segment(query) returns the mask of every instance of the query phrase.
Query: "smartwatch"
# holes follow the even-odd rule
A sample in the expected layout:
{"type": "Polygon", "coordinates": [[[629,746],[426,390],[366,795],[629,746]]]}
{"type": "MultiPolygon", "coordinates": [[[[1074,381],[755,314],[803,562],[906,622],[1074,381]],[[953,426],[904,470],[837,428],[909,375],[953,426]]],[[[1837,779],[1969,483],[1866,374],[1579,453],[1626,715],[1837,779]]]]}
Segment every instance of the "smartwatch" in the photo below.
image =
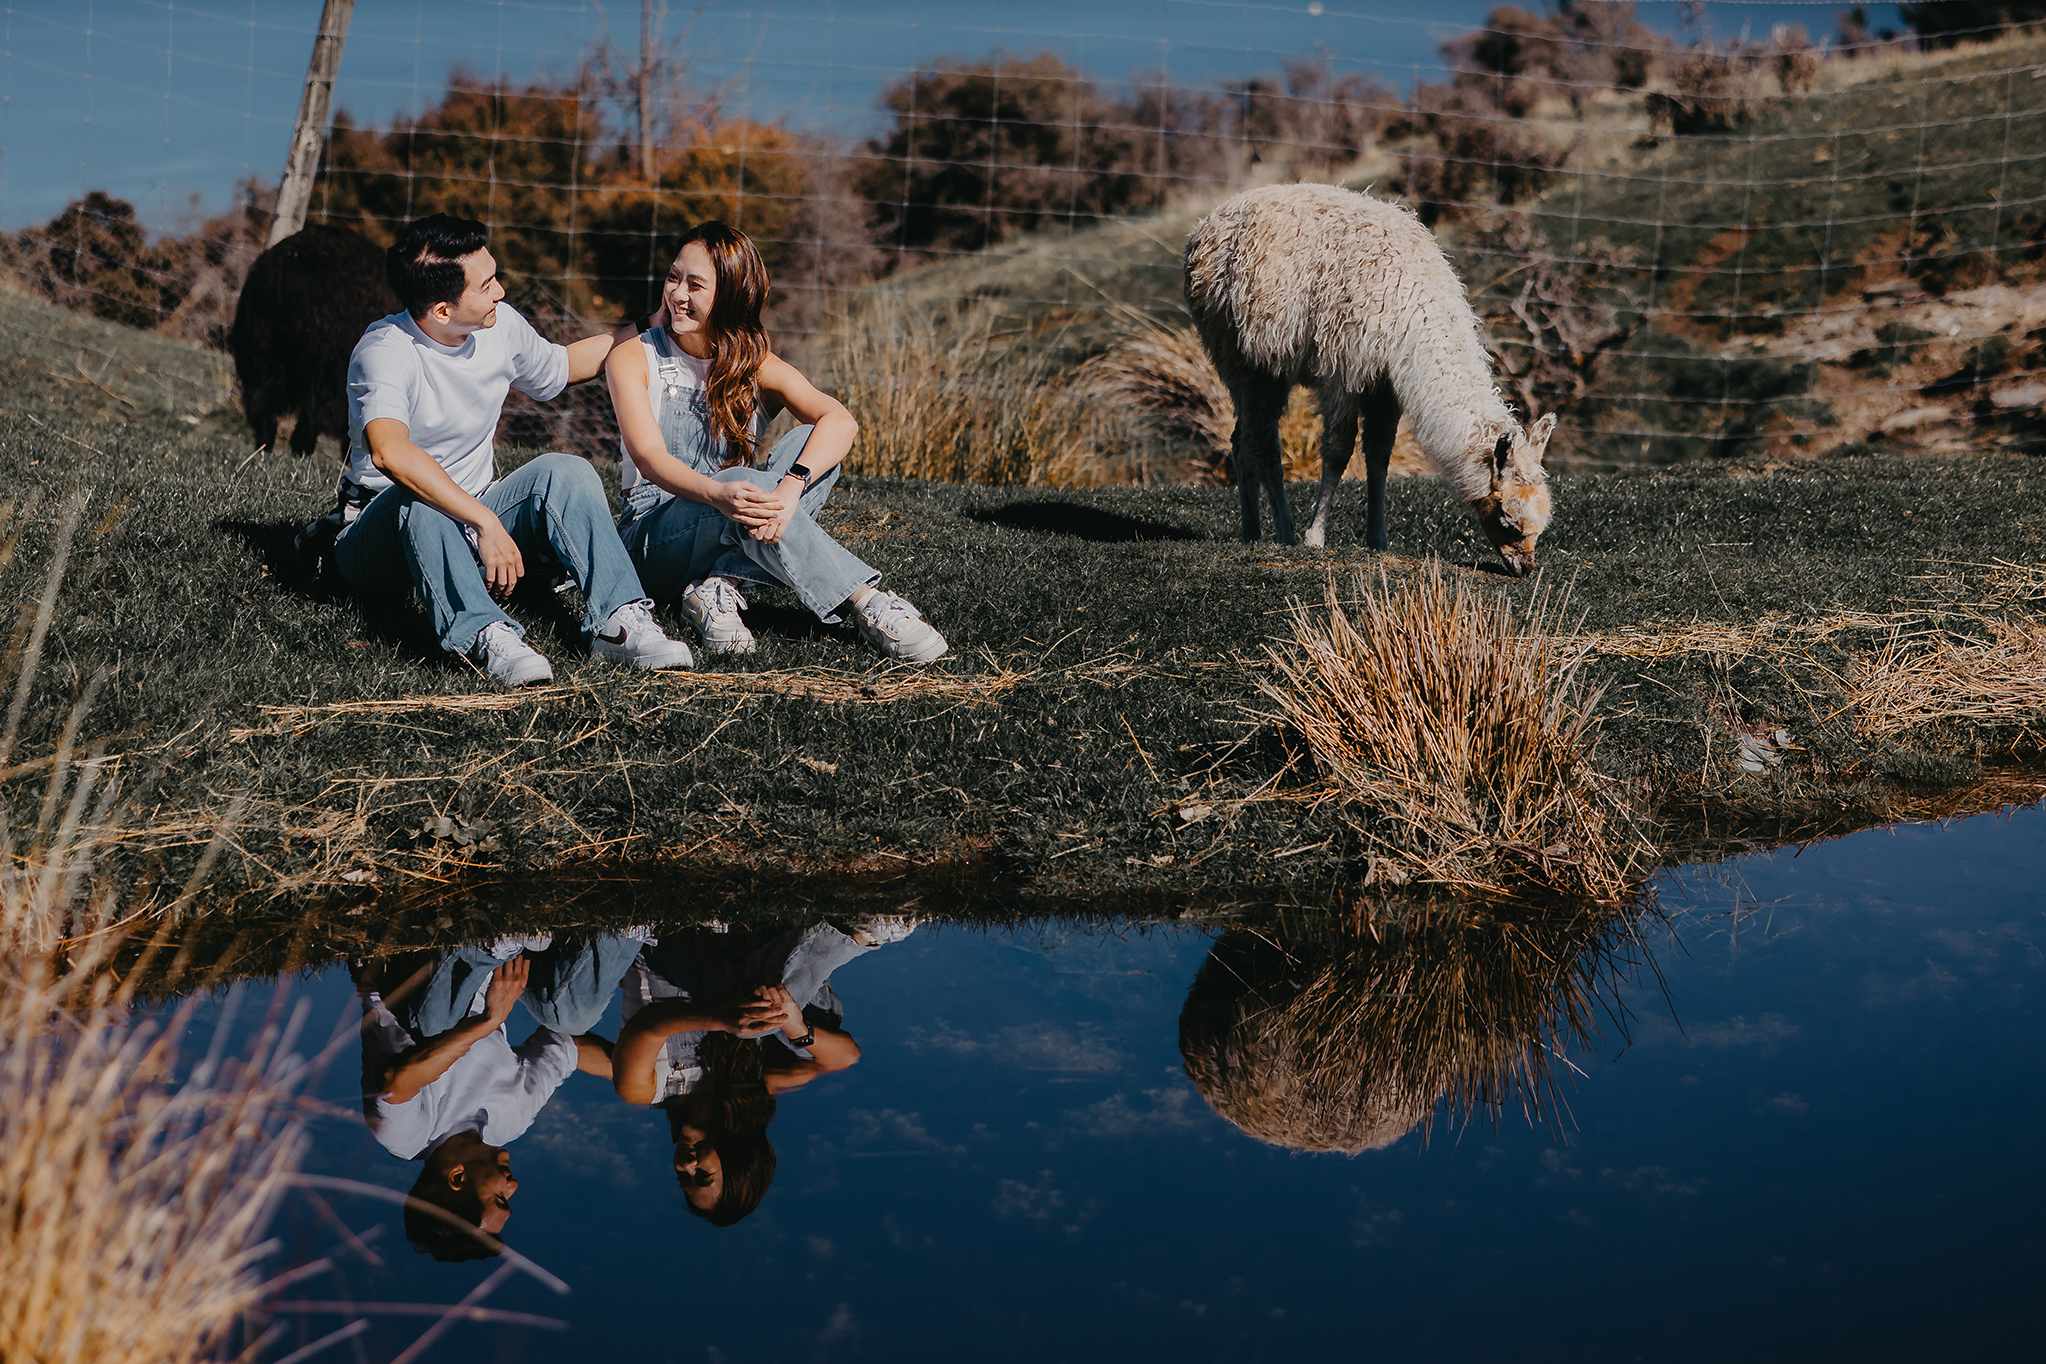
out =
{"type": "Polygon", "coordinates": [[[800,1038],[787,1039],[787,1044],[792,1048],[799,1049],[811,1047],[817,1037],[813,1028],[800,1038]]]}

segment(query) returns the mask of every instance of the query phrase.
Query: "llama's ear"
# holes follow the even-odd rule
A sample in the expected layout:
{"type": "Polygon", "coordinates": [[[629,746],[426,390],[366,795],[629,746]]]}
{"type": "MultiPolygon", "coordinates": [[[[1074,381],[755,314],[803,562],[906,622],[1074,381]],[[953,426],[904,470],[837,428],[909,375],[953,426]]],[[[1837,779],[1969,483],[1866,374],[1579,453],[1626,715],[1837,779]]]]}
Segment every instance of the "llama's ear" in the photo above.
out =
{"type": "Polygon", "coordinates": [[[1512,446],[1512,432],[1508,430],[1499,436],[1492,455],[1493,475],[1495,480],[1503,477],[1509,465],[1512,446]]]}
{"type": "Polygon", "coordinates": [[[1535,452],[1538,463],[1546,468],[1546,450],[1557,425],[1557,415],[1552,412],[1541,417],[1529,428],[1527,437],[1529,445],[1535,452]]]}

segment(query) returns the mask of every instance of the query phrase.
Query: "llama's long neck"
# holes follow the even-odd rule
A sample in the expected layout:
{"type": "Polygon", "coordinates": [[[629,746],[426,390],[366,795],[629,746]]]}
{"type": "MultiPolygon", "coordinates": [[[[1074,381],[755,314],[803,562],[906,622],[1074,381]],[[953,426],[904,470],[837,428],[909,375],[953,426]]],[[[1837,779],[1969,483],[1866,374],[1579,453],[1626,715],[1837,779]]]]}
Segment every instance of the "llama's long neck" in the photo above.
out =
{"type": "Polygon", "coordinates": [[[1486,457],[1497,433],[1511,425],[1512,415],[1495,388],[1490,359],[1479,340],[1475,320],[1459,289],[1454,300],[1417,301],[1405,311],[1407,335],[1391,349],[1390,377],[1404,413],[1424,454],[1467,501],[1484,497],[1491,489],[1491,473],[1486,457]]]}

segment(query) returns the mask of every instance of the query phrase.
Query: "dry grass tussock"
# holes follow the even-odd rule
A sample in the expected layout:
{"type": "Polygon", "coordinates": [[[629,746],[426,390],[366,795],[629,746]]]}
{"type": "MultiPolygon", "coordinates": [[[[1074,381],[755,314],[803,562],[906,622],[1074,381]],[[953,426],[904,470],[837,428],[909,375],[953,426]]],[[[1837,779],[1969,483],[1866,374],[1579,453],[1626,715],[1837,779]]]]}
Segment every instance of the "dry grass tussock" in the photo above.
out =
{"type": "Polygon", "coordinates": [[[1058,376],[1052,347],[1027,345],[1022,334],[1004,330],[996,310],[972,303],[955,309],[915,307],[896,294],[879,292],[838,322],[831,340],[830,367],[834,392],[861,421],[861,435],[847,463],[860,474],[992,484],[1071,483],[1080,477],[1085,451],[1095,446],[1100,419],[1073,401],[1058,376]]]}
{"type": "MultiPolygon", "coordinates": [[[[0,805],[0,1360],[60,1364],[165,1364],[218,1357],[270,1291],[260,1272],[263,1227],[296,1170],[306,1142],[296,1107],[304,1064],[291,1052],[292,1032],[269,1027],[240,1059],[211,1055],[178,1080],[182,1015],[165,1024],[133,1016],[108,967],[116,936],[104,930],[116,907],[98,872],[98,856],[120,834],[116,782],[104,779],[97,751],[74,752],[76,734],[103,676],[85,686],[46,765],[38,817],[24,828],[12,826],[0,805]]],[[[0,769],[7,769],[84,500],[75,497],[64,511],[44,594],[10,652],[14,701],[0,730],[0,769]]]]}
{"type": "MultiPolygon", "coordinates": [[[[1168,450],[1192,451],[1191,459],[1174,472],[1187,481],[1221,483],[1233,479],[1232,444],[1235,416],[1232,398],[1192,327],[1165,327],[1129,309],[1127,333],[1106,351],[1084,363],[1074,374],[1070,387],[1077,398],[1103,410],[1122,413],[1142,442],[1168,450]]],[[[1322,423],[1312,390],[1298,386],[1292,391],[1279,431],[1284,470],[1288,479],[1319,479],[1322,423]]],[[[1392,470],[1401,473],[1426,472],[1430,466],[1404,430],[1394,453],[1392,470]]],[[[1106,473],[1115,466],[1107,451],[1097,453],[1097,463],[1106,473]]],[[[1362,477],[1362,461],[1352,461],[1349,475],[1362,477]]]]}
{"type": "Polygon", "coordinates": [[[1487,896],[1559,895],[1610,903],[1626,898],[1656,862],[1644,815],[1593,764],[1598,694],[1585,691],[1578,673],[1586,654],[1555,629],[1556,604],[1541,591],[1523,619],[1508,602],[1464,582],[1450,583],[1435,564],[1422,576],[1402,582],[1360,575],[1347,605],[1330,579],[1323,613],[1296,607],[1291,646],[1272,647],[1274,676],[1259,681],[1281,724],[1298,736],[1326,784],[1323,792],[1341,800],[1383,876],[1442,884],[1487,896]]]}

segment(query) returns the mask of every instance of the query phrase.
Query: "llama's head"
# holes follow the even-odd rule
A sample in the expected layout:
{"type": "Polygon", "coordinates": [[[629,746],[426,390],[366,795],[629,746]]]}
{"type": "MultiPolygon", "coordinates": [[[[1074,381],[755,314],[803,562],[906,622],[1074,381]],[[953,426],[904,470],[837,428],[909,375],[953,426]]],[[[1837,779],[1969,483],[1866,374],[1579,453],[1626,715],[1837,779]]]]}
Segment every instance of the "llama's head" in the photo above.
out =
{"type": "Polygon", "coordinates": [[[1525,430],[1513,423],[1498,435],[1489,456],[1490,492],[1470,503],[1490,543],[1500,554],[1508,570],[1516,577],[1525,575],[1532,567],[1536,542],[1550,520],[1551,504],[1544,464],[1546,449],[1557,423],[1554,413],[1543,416],[1525,430]]]}

